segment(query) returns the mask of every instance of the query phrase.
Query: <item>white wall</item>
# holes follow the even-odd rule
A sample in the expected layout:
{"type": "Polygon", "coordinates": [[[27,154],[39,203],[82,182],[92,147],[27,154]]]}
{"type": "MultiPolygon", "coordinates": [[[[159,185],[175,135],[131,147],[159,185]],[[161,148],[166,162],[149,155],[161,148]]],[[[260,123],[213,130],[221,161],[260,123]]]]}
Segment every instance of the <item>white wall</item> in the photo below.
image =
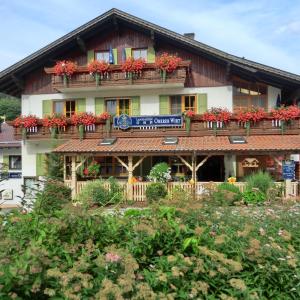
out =
{"type": "Polygon", "coordinates": [[[268,92],[267,90],[268,100],[268,109],[269,111],[276,107],[276,105],[278,94],[281,96],[281,90],[278,88],[272,86],[268,86],[268,92]]]}

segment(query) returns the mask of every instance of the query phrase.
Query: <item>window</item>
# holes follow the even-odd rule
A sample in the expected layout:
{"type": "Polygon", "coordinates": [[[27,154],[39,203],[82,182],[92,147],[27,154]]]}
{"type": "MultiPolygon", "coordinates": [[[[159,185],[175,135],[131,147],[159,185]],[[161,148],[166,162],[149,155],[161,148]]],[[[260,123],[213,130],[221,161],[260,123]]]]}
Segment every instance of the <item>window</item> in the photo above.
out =
{"type": "Polygon", "coordinates": [[[99,51],[101,52],[96,52],[95,55],[95,59],[98,60],[102,60],[106,62],[109,62],[109,51],[99,51]]]}
{"type": "Polygon", "coordinates": [[[22,166],[21,161],[21,156],[19,155],[12,155],[14,156],[9,156],[9,169],[12,170],[21,170],[22,166]]]}
{"type": "Polygon", "coordinates": [[[263,84],[258,83],[254,83],[240,80],[233,81],[233,101],[234,111],[237,111],[251,108],[252,106],[267,109],[267,86],[263,84]]]}
{"type": "Polygon", "coordinates": [[[53,108],[53,112],[57,114],[63,114],[67,117],[70,117],[75,113],[76,109],[76,101],[74,100],[69,100],[67,101],[55,101],[54,104],[53,108]]]}
{"type": "Polygon", "coordinates": [[[196,112],[196,96],[194,95],[173,95],[175,96],[170,96],[170,110],[171,114],[180,114],[185,111],[187,110],[191,110],[196,112]]]}
{"type": "MultiPolygon", "coordinates": [[[[98,157],[94,159],[101,165],[100,173],[101,171],[101,176],[106,177],[112,176],[121,177],[128,176],[128,174],[126,168],[120,164],[120,162],[114,157],[98,157]]],[[[128,161],[126,157],[121,157],[121,158],[127,165],[128,161]]]]}
{"type": "Polygon", "coordinates": [[[125,114],[130,115],[130,99],[125,98],[122,98],[118,99],[107,99],[106,102],[106,110],[112,115],[118,115],[125,114]]]}
{"type": "Polygon", "coordinates": [[[132,49],[132,57],[135,59],[143,58],[146,62],[147,60],[147,49],[132,49]]]}

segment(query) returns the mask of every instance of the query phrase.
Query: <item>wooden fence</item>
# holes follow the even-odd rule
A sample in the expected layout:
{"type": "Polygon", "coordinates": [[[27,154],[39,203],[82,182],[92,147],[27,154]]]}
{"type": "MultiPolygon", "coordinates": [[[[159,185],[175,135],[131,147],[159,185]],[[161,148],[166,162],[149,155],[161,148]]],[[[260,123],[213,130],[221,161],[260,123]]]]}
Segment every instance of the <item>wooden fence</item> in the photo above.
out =
{"type": "MultiPolygon", "coordinates": [[[[123,187],[124,197],[126,200],[128,195],[132,194],[132,201],[142,202],[146,201],[146,188],[152,182],[139,182],[131,184],[131,185],[124,181],[120,181],[119,183],[123,187]],[[129,190],[132,189],[132,191],[129,190]]],[[[195,185],[195,193],[198,198],[204,195],[212,188],[216,186],[222,182],[197,182],[195,185]]],[[[169,182],[167,185],[168,194],[169,192],[171,194],[174,189],[178,188],[182,189],[188,193],[192,195],[194,190],[194,185],[188,182],[169,182]]],[[[291,191],[289,197],[299,197],[299,182],[292,182],[291,191]]],[[[78,194],[82,189],[89,181],[77,181],[76,193],[78,194]]],[[[246,186],[244,182],[236,182],[234,185],[238,187],[242,193],[244,191],[246,186]]],[[[286,198],[284,184],[283,182],[276,182],[276,186],[282,187],[283,192],[282,196],[286,198]]],[[[65,184],[69,187],[71,187],[71,181],[65,181],[65,184]]],[[[109,182],[104,183],[109,189],[109,182]]]]}

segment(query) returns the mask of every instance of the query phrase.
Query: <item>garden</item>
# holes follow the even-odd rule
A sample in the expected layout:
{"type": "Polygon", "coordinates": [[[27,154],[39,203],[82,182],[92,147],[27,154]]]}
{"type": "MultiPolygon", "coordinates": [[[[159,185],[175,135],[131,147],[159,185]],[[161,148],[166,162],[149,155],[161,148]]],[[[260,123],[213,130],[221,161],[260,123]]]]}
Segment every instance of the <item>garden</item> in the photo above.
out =
{"type": "Polygon", "coordinates": [[[146,191],[148,206],[142,209],[132,207],[120,208],[120,204],[124,201],[121,187],[112,177],[108,185],[106,181],[96,180],[85,187],[75,200],[71,200],[71,191],[60,182],[49,178],[44,184],[44,190],[37,193],[37,199],[31,210],[14,211],[1,217],[0,238],[0,299],[173,299],[300,299],[300,204],[296,201],[282,201],[280,193],[266,173],[261,172],[248,177],[246,189],[242,194],[232,183],[232,179],[218,186],[212,186],[203,197],[194,199],[190,194],[179,188],[168,193],[165,188],[167,177],[153,171],[151,177],[153,181],[146,191]]]}

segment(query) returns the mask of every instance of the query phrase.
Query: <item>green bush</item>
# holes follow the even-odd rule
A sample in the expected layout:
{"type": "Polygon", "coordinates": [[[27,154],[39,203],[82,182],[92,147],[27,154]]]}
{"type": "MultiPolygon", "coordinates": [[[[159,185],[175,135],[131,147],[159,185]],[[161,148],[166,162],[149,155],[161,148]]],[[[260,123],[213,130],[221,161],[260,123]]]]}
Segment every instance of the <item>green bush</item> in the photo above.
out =
{"type": "Polygon", "coordinates": [[[232,184],[224,182],[224,183],[219,184],[216,188],[216,190],[212,192],[210,199],[211,204],[219,206],[228,205],[234,205],[235,202],[238,202],[242,200],[242,195],[238,187],[232,184]]]}
{"type": "Polygon", "coordinates": [[[254,190],[246,190],[242,195],[243,201],[247,204],[262,204],[266,199],[266,194],[258,190],[252,189],[254,190]]]}
{"type": "Polygon", "coordinates": [[[85,185],[81,191],[77,196],[75,200],[77,202],[83,203],[85,207],[90,207],[96,205],[103,206],[111,204],[117,204],[123,200],[123,193],[122,187],[118,184],[114,178],[110,178],[106,181],[111,185],[105,185],[105,181],[101,180],[90,181],[85,185]]]}
{"type": "Polygon", "coordinates": [[[165,184],[158,182],[154,183],[152,183],[147,186],[146,191],[146,197],[149,202],[154,202],[164,198],[167,196],[167,190],[165,184]]]}
{"type": "Polygon", "coordinates": [[[246,179],[246,189],[249,190],[255,189],[259,189],[262,193],[267,194],[268,190],[273,187],[274,183],[274,182],[270,174],[266,172],[259,171],[259,172],[249,175],[246,179]]]}
{"type": "Polygon", "coordinates": [[[45,182],[43,190],[37,194],[37,198],[34,204],[34,210],[42,213],[49,214],[55,211],[63,208],[66,204],[71,202],[71,189],[67,187],[60,181],[49,179],[45,182]]]}
{"type": "Polygon", "coordinates": [[[165,183],[171,179],[171,174],[170,176],[171,170],[168,164],[164,162],[160,163],[159,163],[153,166],[148,177],[150,181],[157,182],[165,183]]]}

